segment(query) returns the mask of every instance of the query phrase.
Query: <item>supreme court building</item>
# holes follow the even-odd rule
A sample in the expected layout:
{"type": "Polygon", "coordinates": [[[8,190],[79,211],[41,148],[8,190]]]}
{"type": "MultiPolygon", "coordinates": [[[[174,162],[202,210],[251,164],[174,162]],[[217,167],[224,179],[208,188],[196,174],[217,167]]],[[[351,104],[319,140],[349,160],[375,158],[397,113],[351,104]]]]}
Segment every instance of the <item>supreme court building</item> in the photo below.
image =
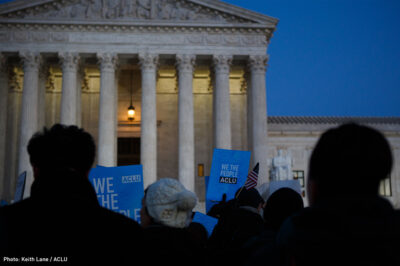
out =
{"type": "MultiPolygon", "coordinates": [[[[280,149],[289,150],[295,159],[294,173],[299,180],[306,175],[308,156],[322,129],[341,121],[329,122],[292,118],[267,117],[266,94],[266,66],[268,61],[267,48],[279,20],[216,0],[16,0],[0,6],[0,198],[10,200],[14,193],[17,176],[24,171],[28,171],[26,190],[28,196],[32,177],[26,146],[32,135],[45,126],[49,127],[55,123],[80,126],[92,134],[97,144],[96,164],[106,166],[142,163],[145,187],[162,177],[177,177],[188,189],[197,193],[200,199],[204,199],[204,176],[209,174],[213,148],[251,150],[252,162],[260,162],[259,184],[268,182],[268,160],[280,149]],[[271,129],[267,132],[267,119],[271,129]]],[[[382,122],[394,141],[398,158],[400,122],[394,119],[382,122]]],[[[399,171],[398,166],[391,180],[391,194],[400,193],[399,171]]],[[[400,202],[396,195],[394,202],[400,202]]]]}
{"type": "Polygon", "coordinates": [[[228,149],[251,149],[254,160],[261,162],[260,179],[265,180],[267,176],[266,156],[267,152],[266,101],[265,79],[268,43],[277,24],[277,19],[214,0],[41,0],[25,1],[17,0],[0,5],[1,93],[1,127],[2,144],[5,148],[1,158],[2,176],[7,186],[11,186],[18,174],[30,169],[26,145],[33,133],[44,126],[50,126],[57,122],[70,125],[75,124],[84,128],[94,136],[98,147],[96,163],[103,166],[113,166],[130,162],[142,164],[145,186],[164,176],[176,177],[190,190],[195,191],[195,177],[198,161],[209,167],[213,147],[228,149]],[[127,112],[131,99],[135,112],[133,121],[128,120],[127,112]],[[129,153],[135,153],[135,158],[129,158],[129,153]]]}

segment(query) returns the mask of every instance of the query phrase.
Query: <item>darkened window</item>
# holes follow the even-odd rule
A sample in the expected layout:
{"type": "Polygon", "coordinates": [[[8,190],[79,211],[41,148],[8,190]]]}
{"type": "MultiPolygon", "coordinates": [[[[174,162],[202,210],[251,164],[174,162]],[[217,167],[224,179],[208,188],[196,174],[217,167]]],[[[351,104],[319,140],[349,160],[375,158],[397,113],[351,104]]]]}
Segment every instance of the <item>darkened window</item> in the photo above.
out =
{"type": "Polygon", "coordinates": [[[295,180],[299,180],[300,185],[304,188],[305,184],[304,177],[304,171],[302,170],[293,170],[293,179],[295,180]]]}
{"type": "Polygon", "coordinates": [[[140,164],[140,138],[118,138],[118,166],[140,164]]]}
{"type": "Polygon", "coordinates": [[[391,175],[388,176],[388,177],[380,182],[379,190],[379,194],[383,196],[389,197],[392,196],[391,181],[391,175]]]}

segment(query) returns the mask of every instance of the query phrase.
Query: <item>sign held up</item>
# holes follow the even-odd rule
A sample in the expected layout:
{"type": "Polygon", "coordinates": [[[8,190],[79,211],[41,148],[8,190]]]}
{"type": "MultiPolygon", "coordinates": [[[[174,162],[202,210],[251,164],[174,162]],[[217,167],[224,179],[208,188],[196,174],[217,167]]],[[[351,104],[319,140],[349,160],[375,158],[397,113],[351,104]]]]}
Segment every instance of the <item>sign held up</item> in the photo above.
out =
{"type": "Polygon", "coordinates": [[[207,188],[206,189],[206,212],[208,213],[212,206],[221,201],[223,194],[226,194],[228,200],[233,199],[236,191],[243,186],[247,178],[250,160],[250,152],[248,151],[214,149],[210,175],[207,188]]]}
{"type": "Polygon", "coordinates": [[[144,195],[142,167],[141,165],[129,165],[131,166],[109,167],[105,167],[99,166],[92,169],[89,175],[89,179],[93,186],[96,192],[98,200],[100,205],[106,208],[122,214],[140,223],[140,217],[141,201],[144,195]]]}

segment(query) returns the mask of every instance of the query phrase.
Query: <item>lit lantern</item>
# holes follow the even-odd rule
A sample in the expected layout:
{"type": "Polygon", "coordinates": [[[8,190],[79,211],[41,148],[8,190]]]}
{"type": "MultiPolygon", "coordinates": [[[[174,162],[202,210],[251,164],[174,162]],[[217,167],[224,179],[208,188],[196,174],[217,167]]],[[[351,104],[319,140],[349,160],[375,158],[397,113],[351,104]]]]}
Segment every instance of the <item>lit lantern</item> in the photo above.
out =
{"type": "Polygon", "coordinates": [[[132,93],[133,95],[132,90],[133,89],[132,78],[133,74],[131,74],[130,77],[130,106],[128,108],[128,121],[132,121],[134,120],[135,110],[135,109],[132,103],[132,96],[133,98],[132,93]]]}
{"type": "Polygon", "coordinates": [[[131,102],[131,104],[128,108],[128,119],[129,121],[133,121],[134,120],[135,110],[134,106],[132,104],[131,102]]]}

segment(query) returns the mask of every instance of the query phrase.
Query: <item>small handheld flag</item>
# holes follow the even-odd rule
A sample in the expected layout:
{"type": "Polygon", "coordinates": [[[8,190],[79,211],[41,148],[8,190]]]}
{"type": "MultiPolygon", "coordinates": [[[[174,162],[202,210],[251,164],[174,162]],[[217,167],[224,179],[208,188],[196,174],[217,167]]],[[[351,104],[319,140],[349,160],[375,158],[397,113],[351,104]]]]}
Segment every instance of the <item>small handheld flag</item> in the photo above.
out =
{"type": "Polygon", "coordinates": [[[257,186],[258,177],[259,169],[259,163],[257,163],[253,170],[249,173],[246,181],[244,185],[244,187],[248,190],[257,186]]]}

